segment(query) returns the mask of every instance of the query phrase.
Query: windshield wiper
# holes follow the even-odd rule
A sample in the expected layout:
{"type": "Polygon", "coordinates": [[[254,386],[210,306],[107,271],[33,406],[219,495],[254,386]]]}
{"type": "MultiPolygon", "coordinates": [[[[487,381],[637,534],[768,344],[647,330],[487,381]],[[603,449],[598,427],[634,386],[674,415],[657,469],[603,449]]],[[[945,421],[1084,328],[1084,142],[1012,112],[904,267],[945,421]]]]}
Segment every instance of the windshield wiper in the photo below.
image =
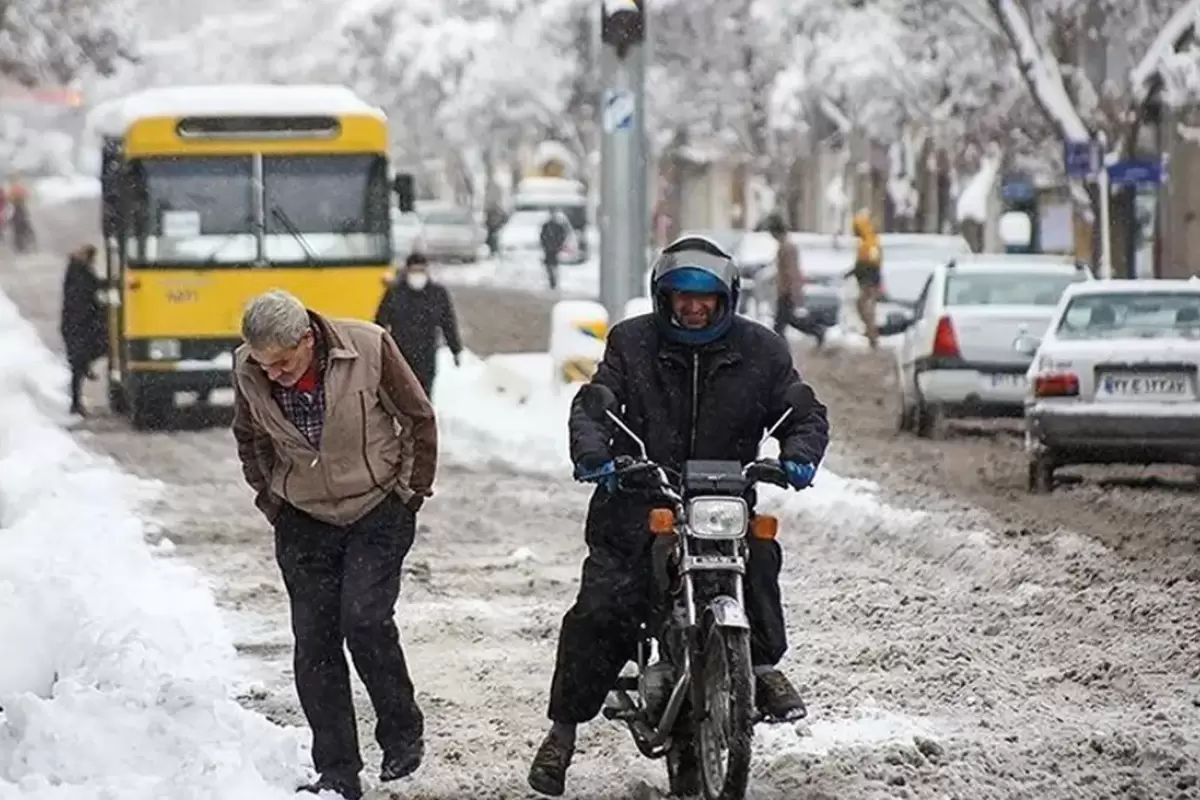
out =
{"type": "Polygon", "coordinates": [[[316,266],[317,257],[315,252],[305,238],[286,213],[278,205],[273,205],[269,211],[272,215],[285,229],[302,248],[305,253],[307,262],[309,266],[316,266]]]}

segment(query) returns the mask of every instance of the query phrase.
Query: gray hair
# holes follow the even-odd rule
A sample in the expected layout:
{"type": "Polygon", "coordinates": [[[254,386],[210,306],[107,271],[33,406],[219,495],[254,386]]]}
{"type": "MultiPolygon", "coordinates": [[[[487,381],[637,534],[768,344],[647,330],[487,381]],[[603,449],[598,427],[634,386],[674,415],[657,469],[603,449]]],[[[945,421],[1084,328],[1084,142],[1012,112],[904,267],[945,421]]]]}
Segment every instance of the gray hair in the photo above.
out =
{"type": "Polygon", "coordinates": [[[311,327],[310,317],[304,304],[295,296],[280,289],[273,289],[254,298],[245,308],[241,325],[242,337],[254,350],[269,347],[291,348],[299,344],[304,335],[311,327]]]}

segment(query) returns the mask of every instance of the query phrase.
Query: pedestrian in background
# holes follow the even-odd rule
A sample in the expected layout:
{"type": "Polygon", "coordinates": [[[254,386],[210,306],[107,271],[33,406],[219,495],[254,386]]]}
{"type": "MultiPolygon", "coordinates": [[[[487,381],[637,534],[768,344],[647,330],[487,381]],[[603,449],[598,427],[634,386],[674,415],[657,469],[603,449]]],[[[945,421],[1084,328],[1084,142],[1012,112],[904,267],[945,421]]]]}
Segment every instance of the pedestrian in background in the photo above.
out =
{"type": "Polygon", "coordinates": [[[275,289],[255,298],[243,312],[241,345],[235,353],[233,431],[245,480],[256,493],[255,503],[274,527],[275,553],[290,602],[296,688],[312,734],[312,757],[319,779],[299,789],[314,794],[330,791],[348,800],[362,798],[361,759],[349,673],[342,645],[347,646],[377,715],[375,734],[382,751],[380,781],[391,781],[413,773],[422,762],[424,725],[393,616],[399,592],[403,561],[414,542],[417,512],[431,492],[437,465],[437,430],[434,412],[425,393],[389,333],[372,323],[328,318],[311,311],[291,294],[275,289]]]}
{"type": "Polygon", "coordinates": [[[802,271],[798,247],[789,239],[787,227],[779,214],[772,214],[767,222],[767,229],[778,244],[776,259],[776,286],[777,292],[774,330],[782,336],[789,325],[799,331],[816,339],[818,347],[823,345],[827,327],[807,312],[804,306],[804,290],[805,278],[802,271]]]}
{"type": "Polygon", "coordinates": [[[440,335],[451,352],[456,366],[461,365],[462,343],[452,299],[445,287],[429,278],[427,259],[422,253],[411,253],[406,261],[405,269],[387,289],[375,316],[375,322],[390,332],[427,394],[431,398],[437,369],[437,356],[440,335]]]}
{"type": "Polygon", "coordinates": [[[882,292],[882,253],[878,234],[866,210],[861,210],[854,216],[852,224],[853,232],[858,238],[858,245],[855,264],[851,273],[856,279],[858,290],[856,307],[872,350],[878,346],[879,332],[876,318],[878,301],[882,292]]]}
{"type": "Polygon", "coordinates": [[[569,223],[561,211],[556,210],[551,212],[540,230],[540,242],[542,247],[544,264],[550,289],[555,291],[558,281],[559,255],[568,238],[570,232],[568,227],[569,223]]]}
{"type": "Polygon", "coordinates": [[[63,281],[60,329],[70,371],[70,413],[85,417],[87,413],[83,400],[83,385],[86,379],[95,378],[90,365],[108,352],[108,330],[106,305],[100,297],[108,284],[95,274],[94,266],[97,250],[95,246],[87,243],[70,254],[63,281]]]}

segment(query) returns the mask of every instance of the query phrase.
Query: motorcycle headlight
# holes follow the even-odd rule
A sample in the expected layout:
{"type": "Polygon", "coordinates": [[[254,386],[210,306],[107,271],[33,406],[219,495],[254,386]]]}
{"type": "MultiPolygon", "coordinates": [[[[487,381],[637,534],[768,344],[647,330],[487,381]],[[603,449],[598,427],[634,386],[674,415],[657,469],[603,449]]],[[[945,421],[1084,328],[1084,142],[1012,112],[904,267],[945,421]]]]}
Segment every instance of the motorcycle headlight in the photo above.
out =
{"type": "Polygon", "coordinates": [[[151,360],[178,360],[181,355],[181,342],[177,339],[153,339],[148,344],[148,355],[151,360]]]}
{"type": "Polygon", "coordinates": [[[698,538],[709,539],[736,539],[744,537],[748,522],[748,507],[743,499],[735,497],[701,497],[690,500],[688,508],[688,522],[692,535],[698,538]]]}

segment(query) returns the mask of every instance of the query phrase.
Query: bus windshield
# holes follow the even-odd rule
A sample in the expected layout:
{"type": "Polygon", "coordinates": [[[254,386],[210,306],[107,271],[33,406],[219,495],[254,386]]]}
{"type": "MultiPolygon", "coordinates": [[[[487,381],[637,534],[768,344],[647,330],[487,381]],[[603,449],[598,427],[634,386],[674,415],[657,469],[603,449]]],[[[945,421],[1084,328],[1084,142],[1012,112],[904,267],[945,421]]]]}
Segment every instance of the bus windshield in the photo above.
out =
{"type": "Polygon", "coordinates": [[[132,160],[126,197],[129,232],[127,256],[130,267],[241,266],[252,264],[330,266],[388,262],[391,255],[389,196],[386,162],[376,155],[309,155],[263,156],[261,192],[255,180],[257,156],[177,156],[132,160]]]}
{"type": "Polygon", "coordinates": [[[257,238],[255,234],[255,204],[252,156],[189,156],[141,159],[130,164],[129,222],[133,227],[126,245],[130,266],[246,264],[257,260],[257,238]]]}
{"type": "Polygon", "coordinates": [[[329,155],[263,156],[265,256],[269,263],[278,265],[380,262],[390,260],[390,234],[389,191],[386,164],[382,158],[370,155],[329,155]]]}

